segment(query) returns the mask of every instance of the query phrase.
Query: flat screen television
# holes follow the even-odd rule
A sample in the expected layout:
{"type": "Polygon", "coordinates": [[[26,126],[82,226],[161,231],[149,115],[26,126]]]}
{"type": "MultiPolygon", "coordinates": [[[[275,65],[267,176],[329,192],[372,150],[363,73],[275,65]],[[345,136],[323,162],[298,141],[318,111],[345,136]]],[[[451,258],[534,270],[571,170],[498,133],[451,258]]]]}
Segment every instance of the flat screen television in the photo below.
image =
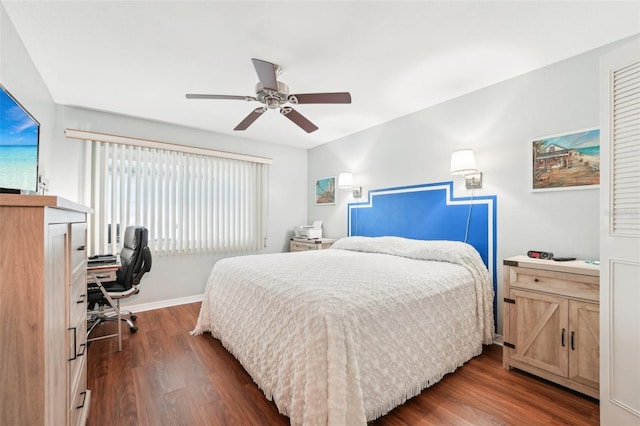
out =
{"type": "Polygon", "coordinates": [[[0,83],[0,191],[5,193],[36,192],[38,188],[38,171],[39,123],[0,83]]]}

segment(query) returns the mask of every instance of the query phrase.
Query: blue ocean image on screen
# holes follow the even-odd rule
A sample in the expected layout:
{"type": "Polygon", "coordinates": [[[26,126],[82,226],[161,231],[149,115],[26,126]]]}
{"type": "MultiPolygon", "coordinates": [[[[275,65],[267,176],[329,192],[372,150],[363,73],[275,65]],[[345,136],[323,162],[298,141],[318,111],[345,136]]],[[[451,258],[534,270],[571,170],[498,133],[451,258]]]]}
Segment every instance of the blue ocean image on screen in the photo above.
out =
{"type": "Polygon", "coordinates": [[[17,189],[36,190],[37,184],[38,138],[38,123],[34,120],[6,93],[4,89],[0,88],[0,187],[17,189]]]}

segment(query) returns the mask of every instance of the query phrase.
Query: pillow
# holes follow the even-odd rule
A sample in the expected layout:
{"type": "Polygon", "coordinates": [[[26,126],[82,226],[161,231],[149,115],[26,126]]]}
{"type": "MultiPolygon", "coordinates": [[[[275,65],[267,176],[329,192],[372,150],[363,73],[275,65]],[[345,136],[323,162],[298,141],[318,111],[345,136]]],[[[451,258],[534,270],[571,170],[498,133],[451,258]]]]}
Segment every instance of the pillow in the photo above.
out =
{"type": "Polygon", "coordinates": [[[424,260],[429,260],[444,261],[454,263],[465,263],[461,260],[466,257],[480,258],[479,254],[474,247],[466,243],[458,241],[438,240],[418,240],[392,236],[372,237],[353,236],[340,239],[331,246],[332,249],[338,249],[363,252],[388,254],[403,257],[424,260]]]}

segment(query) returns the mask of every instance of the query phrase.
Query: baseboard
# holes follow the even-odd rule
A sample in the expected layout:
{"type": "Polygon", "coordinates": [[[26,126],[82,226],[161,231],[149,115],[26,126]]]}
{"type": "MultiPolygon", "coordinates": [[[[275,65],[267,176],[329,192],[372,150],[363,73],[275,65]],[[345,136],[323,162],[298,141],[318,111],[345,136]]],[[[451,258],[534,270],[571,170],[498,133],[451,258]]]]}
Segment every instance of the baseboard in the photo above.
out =
{"type": "Polygon", "coordinates": [[[134,305],[122,305],[122,308],[131,311],[135,313],[158,309],[185,304],[197,302],[201,302],[204,298],[204,294],[200,294],[198,295],[190,296],[179,298],[146,303],[134,305]]]}
{"type": "Polygon", "coordinates": [[[492,343],[496,345],[503,346],[503,342],[504,342],[503,336],[499,334],[495,334],[493,338],[493,339],[492,343]]]}

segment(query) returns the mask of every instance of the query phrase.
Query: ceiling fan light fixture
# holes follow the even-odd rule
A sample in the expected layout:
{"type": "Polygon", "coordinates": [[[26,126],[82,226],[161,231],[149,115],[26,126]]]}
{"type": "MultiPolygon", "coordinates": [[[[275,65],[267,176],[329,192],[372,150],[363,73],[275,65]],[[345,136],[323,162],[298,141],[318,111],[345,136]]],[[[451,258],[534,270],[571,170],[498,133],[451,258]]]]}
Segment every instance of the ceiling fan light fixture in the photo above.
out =
{"type": "Polygon", "coordinates": [[[268,97],[266,98],[265,99],[265,104],[268,109],[274,109],[279,108],[281,103],[280,100],[274,97],[268,97]]]}

